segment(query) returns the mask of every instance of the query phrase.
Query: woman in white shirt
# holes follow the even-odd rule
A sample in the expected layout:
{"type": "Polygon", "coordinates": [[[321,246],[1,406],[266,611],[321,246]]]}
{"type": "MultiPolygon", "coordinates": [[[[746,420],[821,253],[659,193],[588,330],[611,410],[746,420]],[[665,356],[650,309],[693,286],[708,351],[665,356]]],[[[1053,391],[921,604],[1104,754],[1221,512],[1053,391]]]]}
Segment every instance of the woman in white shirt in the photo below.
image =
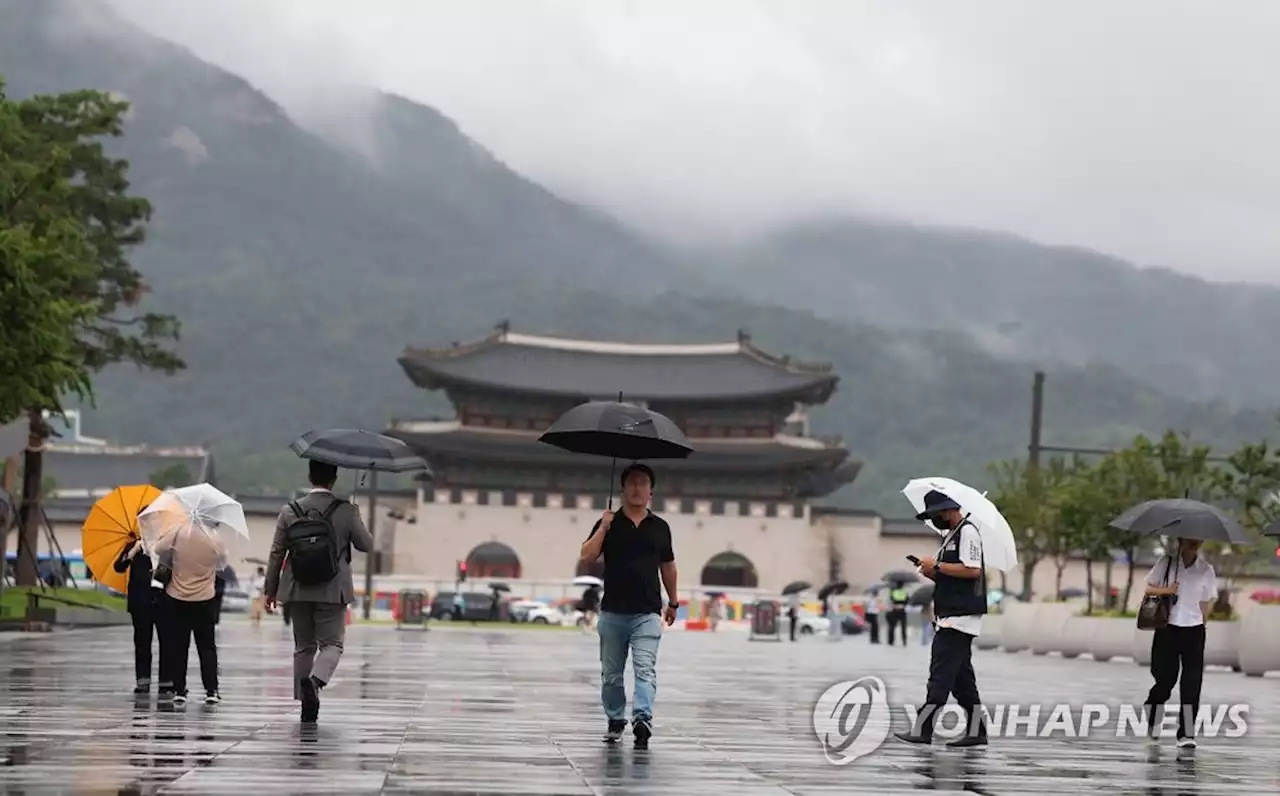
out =
{"type": "Polygon", "coordinates": [[[1171,696],[1175,682],[1179,685],[1180,709],[1176,741],[1180,747],[1194,747],[1195,720],[1198,713],[1204,665],[1205,623],[1217,591],[1216,576],[1212,566],[1199,554],[1203,543],[1199,540],[1178,539],[1175,551],[1160,558],[1147,576],[1146,595],[1169,596],[1173,598],[1167,626],[1154,631],[1151,654],[1151,672],[1155,682],[1145,700],[1151,740],[1157,739],[1164,714],[1164,706],[1171,696]]]}

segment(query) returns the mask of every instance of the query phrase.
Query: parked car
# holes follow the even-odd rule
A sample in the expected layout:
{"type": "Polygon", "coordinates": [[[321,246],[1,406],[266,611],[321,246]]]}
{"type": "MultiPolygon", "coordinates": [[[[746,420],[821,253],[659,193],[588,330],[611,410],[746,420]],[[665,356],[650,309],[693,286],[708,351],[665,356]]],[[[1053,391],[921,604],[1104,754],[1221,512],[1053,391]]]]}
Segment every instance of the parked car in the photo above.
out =
{"type": "Polygon", "coordinates": [[[829,632],[830,626],[830,619],[821,616],[807,610],[802,609],[797,616],[797,632],[803,635],[810,635],[816,633],[825,633],[829,632]]]}
{"type": "MultiPolygon", "coordinates": [[[[462,592],[463,601],[462,620],[467,621],[485,621],[489,620],[494,597],[492,592],[462,592]]],[[[453,612],[454,592],[441,592],[436,594],[431,603],[429,617],[434,620],[449,621],[454,619],[453,612]]]]}
{"type": "Polygon", "coordinates": [[[529,600],[516,600],[509,604],[510,616],[513,622],[524,622],[536,624],[546,624],[559,625],[565,623],[565,614],[560,611],[541,602],[529,600]]]}
{"type": "Polygon", "coordinates": [[[250,597],[246,592],[238,588],[230,587],[223,592],[221,610],[225,613],[247,613],[250,608],[250,597]]]}
{"type": "Polygon", "coordinates": [[[841,617],[841,631],[843,635],[857,635],[863,633],[868,629],[868,625],[865,619],[856,614],[843,614],[841,617]]]}

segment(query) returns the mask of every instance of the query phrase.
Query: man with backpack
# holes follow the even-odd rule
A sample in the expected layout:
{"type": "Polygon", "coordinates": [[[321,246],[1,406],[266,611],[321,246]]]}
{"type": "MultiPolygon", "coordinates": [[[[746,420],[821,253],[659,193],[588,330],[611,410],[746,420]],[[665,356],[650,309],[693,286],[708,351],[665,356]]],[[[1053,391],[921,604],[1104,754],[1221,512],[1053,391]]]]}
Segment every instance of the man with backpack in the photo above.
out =
{"type": "Polygon", "coordinates": [[[332,491],[337,479],[337,467],[326,463],[309,461],[310,493],[284,506],[278,518],[263,589],[266,607],[273,607],[277,601],[285,604],[292,624],[295,646],[293,669],[295,698],[301,701],[301,721],[313,724],[319,716],[319,693],[331,679],[342,654],[347,606],[355,602],[350,563],[352,548],[368,554],[373,542],[356,506],[335,496],[332,491]]]}

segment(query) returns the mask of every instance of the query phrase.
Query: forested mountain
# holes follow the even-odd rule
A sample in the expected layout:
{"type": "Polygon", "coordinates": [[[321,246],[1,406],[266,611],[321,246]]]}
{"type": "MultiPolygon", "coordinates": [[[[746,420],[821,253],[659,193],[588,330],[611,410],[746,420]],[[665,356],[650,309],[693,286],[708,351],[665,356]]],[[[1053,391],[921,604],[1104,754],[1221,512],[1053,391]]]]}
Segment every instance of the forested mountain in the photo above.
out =
{"type": "MultiPolygon", "coordinates": [[[[89,87],[118,92],[133,102],[127,138],[111,144],[132,161],[133,189],[156,205],[149,238],[134,258],[153,287],[149,306],[181,316],[186,371],[171,379],[117,367],[99,378],[97,407],[85,419],[86,433],[119,441],[169,443],[207,440],[219,455],[219,475],[235,489],[293,487],[300,473],[286,445],[299,431],[326,425],[382,426],[389,418],[443,413],[448,406],[410,386],[394,360],[406,344],[445,344],[483,336],[501,318],[522,332],[682,342],[728,340],[742,327],[766,350],[833,362],[843,379],[835,399],[814,417],[817,432],[841,435],[867,466],[858,483],[835,499],[898,513],[905,508],[895,490],[910,476],[943,473],[981,481],[987,460],[1025,451],[1031,377],[1037,366],[1049,370],[1046,439],[1059,443],[1114,444],[1141,430],[1185,429],[1197,440],[1232,444],[1272,433],[1272,413],[1195,402],[1184,389],[1160,390],[1107,365],[1060,366],[1049,357],[998,354],[968,336],[926,329],[945,315],[1041,323],[1035,318],[970,311],[987,289],[1011,306],[1040,289],[1049,267],[1008,268],[967,291],[937,288],[989,259],[959,247],[890,278],[868,264],[866,280],[841,271],[842,248],[825,261],[791,239],[731,259],[720,271],[664,251],[601,214],[564,200],[509,169],[437,111],[397,96],[376,96],[371,149],[348,146],[333,131],[305,129],[249,83],[114,18],[98,5],[67,0],[9,0],[0,6],[0,71],[12,96],[89,87]],[[727,289],[724,269],[752,270],[727,289]],[[823,317],[776,303],[812,306],[823,317]],[[798,252],[787,278],[787,246],[798,252]]],[[[1157,338],[1170,328],[1164,315],[1179,311],[1152,288],[1152,319],[1140,313],[1113,327],[1095,321],[1097,341],[1157,338]]],[[[1052,250],[1019,243],[1008,257],[1047,258],[1052,250]]],[[[1051,338],[1049,320],[1069,311],[1045,305],[1038,338],[1051,338]]],[[[901,230],[903,251],[922,243],[901,230]]],[[[1086,257],[1078,279],[1095,278],[1086,257]]],[[[1187,344],[1171,337],[1169,359],[1187,344]]],[[[1218,364],[1231,365],[1224,341],[1218,364]]]]}

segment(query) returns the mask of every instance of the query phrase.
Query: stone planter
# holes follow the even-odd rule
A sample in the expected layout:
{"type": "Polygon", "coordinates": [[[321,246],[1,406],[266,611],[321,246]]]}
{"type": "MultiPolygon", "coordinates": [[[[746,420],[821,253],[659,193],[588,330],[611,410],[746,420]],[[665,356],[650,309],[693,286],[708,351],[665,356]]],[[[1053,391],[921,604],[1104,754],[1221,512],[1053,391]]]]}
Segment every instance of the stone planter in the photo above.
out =
{"type": "Polygon", "coordinates": [[[1034,626],[1037,605],[1033,603],[1011,602],[1006,602],[1002,607],[1001,645],[1006,652],[1015,653],[1030,647],[1032,630],[1034,626]]]}
{"type": "MultiPolygon", "coordinates": [[[[1105,662],[1115,658],[1125,658],[1132,657],[1134,653],[1134,637],[1137,632],[1136,617],[1110,617],[1108,618],[1093,618],[1094,632],[1090,642],[1090,653],[1095,661],[1105,662]]],[[[1149,640],[1147,650],[1149,655],[1149,640]]]]}
{"type": "Polygon", "coordinates": [[[1222,666],[1236,668],[1239,664],[1239,655],[1241,635],[1241,621],[1207,621],[1206,626],[1205,665],[1222,666]]]}
{"type": "Polygon", "coordinates": [[[1280,605],[1269,605],[1257,604],[1250,607],[1239,622],[1232,624],[1239,624],[1239,663],[1241,670],[1248,676],[1262,676],[1269,671],[1280,671],[1280,605]]]}
{"type": "Polygon", "coordinates": [[[1136,664],[1145,667],[1149,667],[1151,662],[1151,649],[1154,631],[1137,629],[1135,618],[1134,623],[1134,634],[1132,638],[1131,654],[1136,664]]]}
{"type": "Polygon", "coordinates": [[[1000,646],[1004,616],[1000,614],[987,614],[983,619],[981,631],[974,643],[978,649],[995,649],[1000,646]]]}
{"type": "Polygon", "coordinates": [[[1030,633],[1029,646],[1033,654],[1040,655],[1061,650],[1064,630],[1067,622],[1081,610],[1082,606],[1071,603],[1038,603],[1036,608],[1030,633]]]}
{"type": "Polygon", "coordinates": [[[1093,637],[1097,631],[1098,624],[1107,620],[1086,616],[1070,616],[1064,623],[1059,639],[1057,650],[1063,658],[1074,658],[1091,653],[1093,637]]]}

